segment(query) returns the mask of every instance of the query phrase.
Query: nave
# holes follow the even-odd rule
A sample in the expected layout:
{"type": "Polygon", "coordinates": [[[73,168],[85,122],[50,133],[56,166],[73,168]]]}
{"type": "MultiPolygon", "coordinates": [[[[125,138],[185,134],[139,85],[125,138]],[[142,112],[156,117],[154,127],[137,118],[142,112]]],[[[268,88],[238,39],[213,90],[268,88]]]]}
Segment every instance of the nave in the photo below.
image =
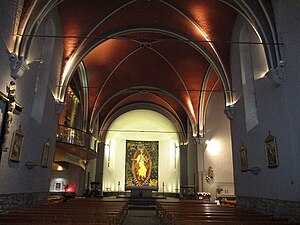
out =
{"type": "Polygon", "coordinates": [[[92,199],[78,199],[31,208],[25,208],[0,215],[0,225],[35,225],[39,224],[48,225],[67,225],[71,224],[80,225],[133,225],[137,224],[150,225],[187,225],[227,225],[273,225],[290,224],[284,219],[278,219],[257,213],[251,212],[238,208],[192,200],[165,199],[156,201],[156,210],[130,210],[130,200],[115,198],[94,198],[92,199]]]}

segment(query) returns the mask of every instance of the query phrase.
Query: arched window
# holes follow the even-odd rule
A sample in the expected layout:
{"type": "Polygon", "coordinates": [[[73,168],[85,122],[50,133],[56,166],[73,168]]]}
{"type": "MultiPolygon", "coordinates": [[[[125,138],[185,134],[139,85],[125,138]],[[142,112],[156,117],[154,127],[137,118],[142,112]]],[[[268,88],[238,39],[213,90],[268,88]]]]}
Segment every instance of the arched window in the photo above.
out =
{"type": "Polygon", "coordinates": [[[258,84],[260,79],[264,78],[266,73],[268,70],[268,65],[267,58],[264,46],[257,30],[246,20],[239,14],[235,22],[232,33],[232,42],[237,42],[240,44],[232,44],[230,55],[231,67],[233,95],[237,108],[240,112],[244,111],[245,119],[245,130],[248,132],[255,128],[259,123],[259,116],[257,106],[260,106],[260,99],[256,95],[256,84],[258,84]]]}
{"type": "Polygon", "coordinates": [[[41,124],[43,117],[45,105],[47,91],[48,89],[48,83],[51,72],[52,58],[54,49],[55,39],[51,38],[47,38],[47,37],[55,35],[55,25],[53,21],[51,20],[46,21],[44,36],[42,43],[41,55],[41,59],[48,59],[43,61],[43,63],[39,65],[39,69],[37,70],[37,74],[36,78],[34,98],[32,109],[31,116],[37,123],[41,124]]]}
{"type": "MultiPolygon", "coordinates": [[[[256,96],[254,81],[253,55],[252,48],[251,44],[240,44],[239,52],[240,54],[241,77],[242,81],[242,87],[244,102],[246,122],[247,131],[251,131],[254,127],[258,125],[257,111],[256,96]]],[[[240,40],[238,40],[242,43],[251,43],[251,35],[252,29],[249,25],[245,25],[242,29],[240,35],[240,40]]]]}

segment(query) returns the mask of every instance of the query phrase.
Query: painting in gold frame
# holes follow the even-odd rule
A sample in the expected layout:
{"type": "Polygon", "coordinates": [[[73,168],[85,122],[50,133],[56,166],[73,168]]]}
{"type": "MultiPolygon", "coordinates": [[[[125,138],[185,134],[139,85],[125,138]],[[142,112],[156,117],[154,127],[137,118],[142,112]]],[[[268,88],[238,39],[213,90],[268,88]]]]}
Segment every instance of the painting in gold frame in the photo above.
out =
{"type": "Polygon", "coordinates": [[[244,172],[248,170],[248,165],[247,150],[243,143],[241,143],[241,145],[239,149],[239,155],[240,165],[240,169],[243,173],[244,172]]]}
{"type": "Polygon", "coordinates": [[[269,133],[265,141],[265,148],[266,152],[267,166],[270,168],[274,168],[278,167],[279,163],[278,162],[278,152],[276,138],[270,134],[270,130],[269,133]]]}
{"type": "Polygon", "coordinates": [[[12,139],[10,151],[9,156],[9,160],[16,162],[19,162],[21,157],[22,147],[23,149],[24,136],[20,126],[20,128],[18,130],[14,131],[12,139]]]}
{"type": "Polygon", "coordinates": [[[49,138],[45,144],[44,142],[42,155],[41,162],[41,167],[47,168],[48,167],[49,157],[50,152],[51,148],[51,143],[50,145],[49,138]]]}

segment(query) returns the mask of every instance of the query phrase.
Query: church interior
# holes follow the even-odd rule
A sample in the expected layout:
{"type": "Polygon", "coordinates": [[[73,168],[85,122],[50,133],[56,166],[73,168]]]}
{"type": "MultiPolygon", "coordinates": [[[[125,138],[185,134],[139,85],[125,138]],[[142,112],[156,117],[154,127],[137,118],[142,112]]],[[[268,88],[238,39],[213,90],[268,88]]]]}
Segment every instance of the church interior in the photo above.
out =
{"type": "Polygon", "coordinates": [[[298,126],[300,107],[297,97],[300,93],[297,83],[299,77],[300,25],[300,0],[100,0],[0,0],[0,224],[26,225],[31,224],[55,224],[50,212],[64,211],[64,218],[57,217],[56,224],[136,224],[128,221],[133,208],[141,212],[149,210],[160,224],[300,224],[300,130],[298,126]],[[84,215],[78,215],[80,207],[89,209],[84,215]],[[190,216],[179,214],[184,208],[190,216]],[[245,216],[246,212],[252,212],[251,216],[245,216]]]}

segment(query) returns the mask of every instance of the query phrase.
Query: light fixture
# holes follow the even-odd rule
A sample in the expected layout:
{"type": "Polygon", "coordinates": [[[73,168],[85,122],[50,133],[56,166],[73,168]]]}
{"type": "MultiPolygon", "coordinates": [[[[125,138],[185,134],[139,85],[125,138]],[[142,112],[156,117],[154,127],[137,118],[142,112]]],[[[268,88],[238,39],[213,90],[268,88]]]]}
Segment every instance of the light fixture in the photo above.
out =
{"type": "Polygon", "coordinates": [[[209,141],[204,142],[208,145],[207,146],[206,149],[210,155],[214,156],[218,154],[220,150],[220,146],[221,147],[219,142],[215,140],[211,140],[209,141]]]}
{"type": "Polygon", "coordinates": [[[36,166],[38,166],[38,164],[34,164],[33,162],[29,161],[28,160],[25,164],[25,165],[28,169],[32,169],[36,166]]]}
{"type": "Polygon", "coordinates": [[[110,161],[111,153],[110,144],[110,140],[108,145],[106,142],[105,145],[106,147],[107,145],[108,149],[107,162],[107,167],[110,167],[110,161]]]}
{"type": "Polygon", "coordinates": [[[60,171],[64,170],[63,169],[62,166],[58,166],[57,170],[60,171]]]}
{"type": "Polygon", "coordinates": [[[177,168],[176,163],[177,165],[176,161],[177,163],[177,150],[179,147],[179,145],[178,147],[174,141],[174,168],[175,170],[177,168]]]}
{"type": "Polygon", "coordinates": [[[251,167],[246,171],[249,171],[256,175],[261,171],[261,168],[259,167],[251,167]]]}
{"type": "Polygon", "coordinates": [[[45,61],[41,59],[37,59],[35,60],[30,60],[26,63],[29,65],[35,62],[40,63],[38,64],[43,64],[44,62],[45,61]]]}

